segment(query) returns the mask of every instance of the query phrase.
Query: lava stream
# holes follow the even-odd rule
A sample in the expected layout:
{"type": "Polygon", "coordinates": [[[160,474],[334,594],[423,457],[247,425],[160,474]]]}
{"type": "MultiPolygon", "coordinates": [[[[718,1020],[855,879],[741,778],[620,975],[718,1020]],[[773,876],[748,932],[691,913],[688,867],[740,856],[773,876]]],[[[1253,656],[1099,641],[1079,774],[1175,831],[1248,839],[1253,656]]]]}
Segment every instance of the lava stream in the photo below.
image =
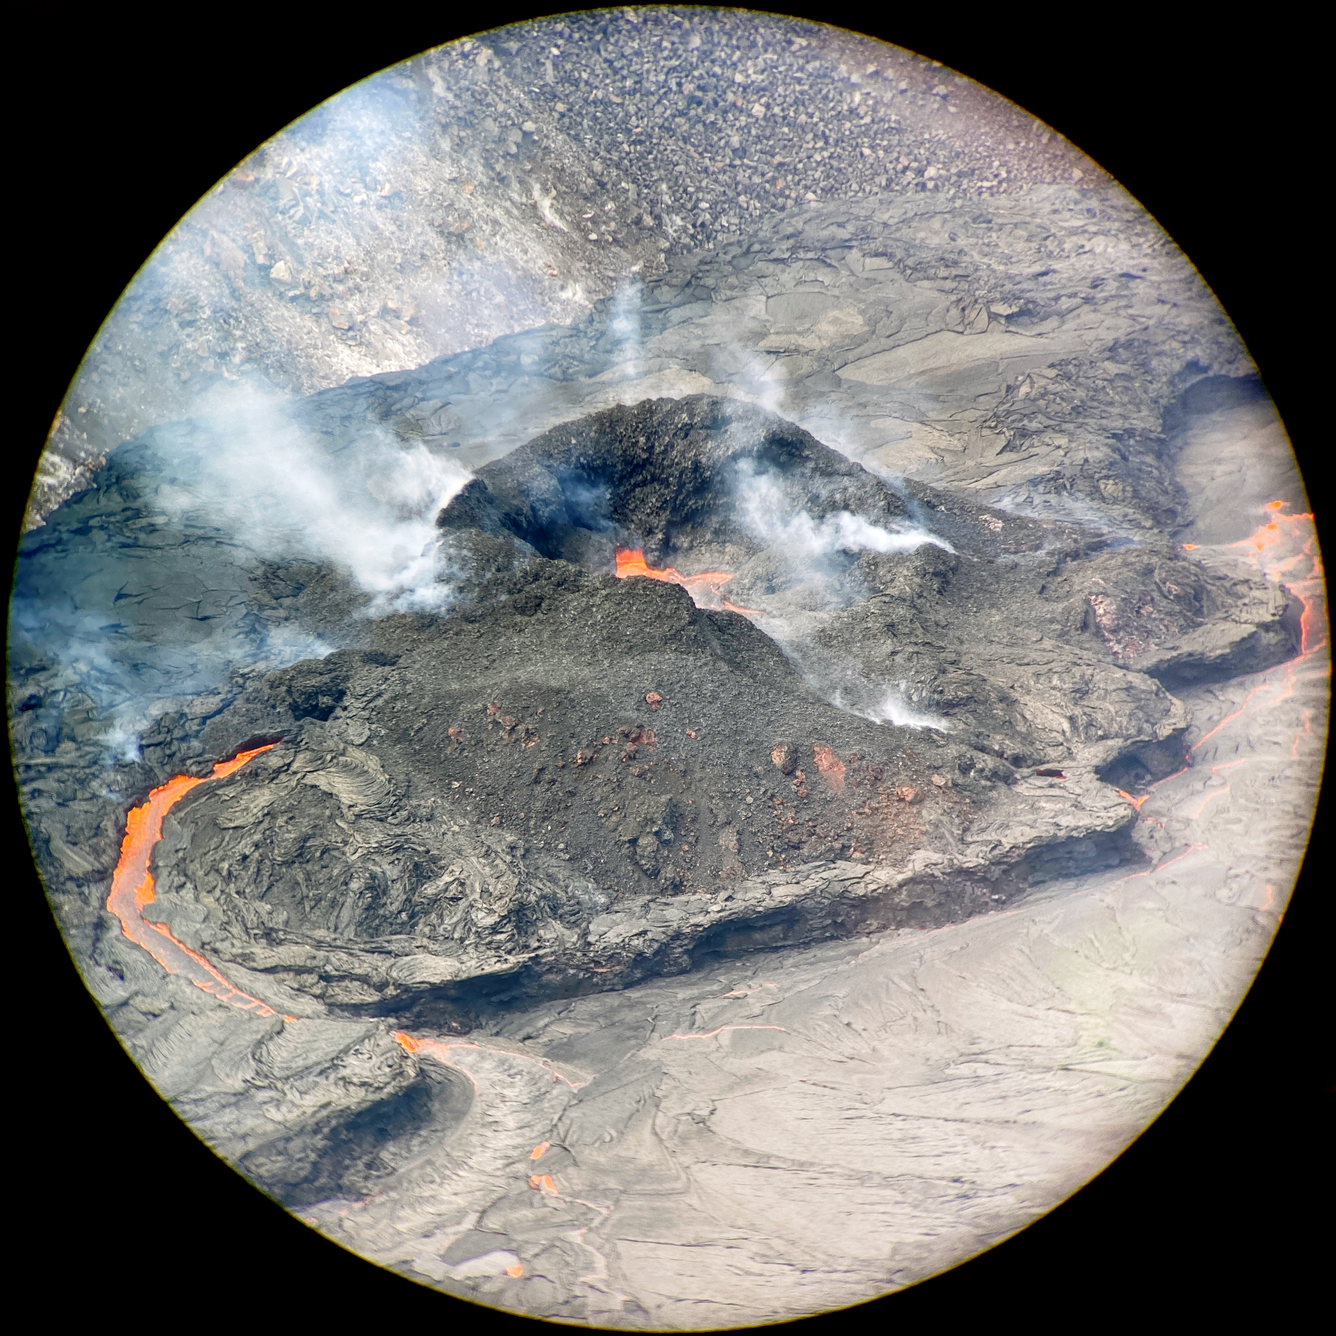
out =
{"type": "Polygon", "coordinates": [[[151,791],[146,802],[128,812],[126,829],[106,908],[120,920],[124,935],[150,954],[168,973],[182,975],[196,986],[235,1007],[266,1017],[278,1014],[271,1006],[237,988],[201,955],[174,937],[165,925],[143,918],[143,909],[155,900],[154,879],[149,867],[151,852],[161,838],[163,822],[168,811],[197,785],[232,775],[255,756],[277,744],[269,744],[241,752],[230,760],[216,763],[210,775],[202,777],[179,775],[151,791]]]}
{"type": "Polygon", "coordinates": [[[562,1082],[574,1091],[588,1084],[592,1076],[577,1079],[567,1076],[546,1059],[504,1048],[498,1048],[472,1041],[460,1040],[442,1040],[414,1037],[400,1031],[392,1031],[391,1036],[406,1052],[424,1054],[460,1072],[470,1080],[476,1093],[480,1090],[476,1076],[458,1061],[449,1056],[453,1050],[477,1050],[534,1064],[548,1073],[553,1083],[562,1082]]]}
{"type": "Polygon", "coordinates": [[[747,609],[734,604],[723,598],[719,588],[733,578],[733,574],[725,572],[705,572],[694,575],[683,575],[672,567],[658,569],[648,566],[642,549],[618,549],[615,553],[617,578],[644,577],[678,585],[686,589],[698,606],[727,610],[746,615],[766,615],[763,610],[747,609]]]}
{"type": "Polygon", "coordinates": [[[1120,789],[1115,789],[1118,795],[1127,801],[1137,810],[1148,800],[1149,793],[1136,797],[1124,790],[1120,789]]]}
{"type": "Polygon", "coordinates": [[[1230,546],[1248,549],[1250,558],[1269,579],[1286,585],[1301,600],[1301,656],[1325,645],[1325,637],[1315,641],[1314,635],[1325,618],[1319,604],[1324,601],[1325,583],[1312,512],[1281,514],[1287,503],[1276,499],[1264,506],[1271,518],[1247,538],[1235,542],[1230,546]]]}

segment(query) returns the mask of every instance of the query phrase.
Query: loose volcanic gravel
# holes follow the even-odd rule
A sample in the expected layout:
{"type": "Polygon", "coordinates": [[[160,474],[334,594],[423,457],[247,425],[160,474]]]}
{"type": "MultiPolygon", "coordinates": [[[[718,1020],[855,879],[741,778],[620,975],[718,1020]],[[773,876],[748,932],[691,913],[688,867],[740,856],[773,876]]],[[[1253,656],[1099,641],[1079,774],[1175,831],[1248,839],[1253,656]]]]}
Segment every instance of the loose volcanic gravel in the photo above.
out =
{"type": "MultiPolygon", "coordinates": [[[[854,34],[792,19],[726,10],[657,8],[589,13],[519,28],[505,28],[439,53],[442,67],[454,73],[465,60],[495,66],[512,90],[548,97],[561,131],[605,161],[598,184],[644,202],[644,213],[677,245],[713,245],[751,220],[803,200],[853,198],[888,191],[934,191],[988,196],[1046,183],[1092,180],[1099,169],[1032,117],[937,63],[854,34]]],[[[521,141],[498,119],[498,138],[518,146],[521,141]]],[[[507,120],[505,100],[498,95],[493,113],[507,120]]]]}

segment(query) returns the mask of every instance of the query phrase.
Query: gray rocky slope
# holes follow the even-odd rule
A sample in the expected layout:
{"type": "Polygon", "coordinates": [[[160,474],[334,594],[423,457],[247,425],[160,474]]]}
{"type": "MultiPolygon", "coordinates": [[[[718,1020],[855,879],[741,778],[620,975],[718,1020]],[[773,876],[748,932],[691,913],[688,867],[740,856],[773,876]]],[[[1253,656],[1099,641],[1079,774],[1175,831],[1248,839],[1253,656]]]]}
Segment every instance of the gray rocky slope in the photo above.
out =
{"type": "MultiPolygon", "coordinates": [[[[1141,992],[1111,1033],[1119,1052],[1202,1052],[1229,1014],[1228,997],[1171,974],[1199,932],[1242,961],[1256,935],[1222,907],[1210,921],[1155,879],[1230,801],[1214,777],[1221,728],[1269,678],[1232,680],[1294,654],[1294,601],[1227,554],[1247,530],[1210,529],[1183,484],[1252,440],[1282,478],[1284,440],[1238,433],[1262,409],[1244,352],[1180,257],[1129,212],[1057,189],[983,216],[956,200],[807,206],[567,329],[549,329],[311,397],[281,418],[335,462],[366,446],[468,461],[479,475],[445,510],[455,610],[385,613],[336,552],[246,525],[198,479],[230,429],[204,419],[159,429],[112,455],[95,480],[24,540],[13,611],[11,728],[34,849],[74,956],[113,1024],[158,1087],[219,1152],[335,1236],[423,1280],[523,1311],[611,1325],[732,1325],[863,1298],[982,1247],[1081,1181],[1052,1176],[1045,1202],[1018,1202],[999,1185],[948,1212],[950,1172],[929,1193],[948,1251],[830,1257],[793,1223],[764,1227],[738,1204],[764,1198],[756,1173],[811,1188],[838,1180],[871,1239],[928,1216],[922,1178],[860,1178],[838,1109],[785,1081],[765,1108],[729,1122],[759,1070],[800,1070],[812,1042],[833,1056],[822,1077],[846,1104],[872,1098],[841,1067],[849,1024],[929,1063],[921,1025],[988,1029],[940,979],[958,968],[887,925],[944,922],[1023,889],[1004,874],[1079,831],[1098,862],[1170,899],[1164,912],[1105,882],[1058,913],[1026,898],[964,925],[993,953],[970,977],[1019,1028],[988,1030],[996,1062],[1017,1043],[1054,1055],[1052,1005],[1079,1013],[1124,955],[1156,961],[1157,998],[1215,996],[1211,1033],[1150,1039],[1141,992]],[[523,513],[573,461],[555,425],[580,420],[575,434],[625,449],[677,419],[724,463],[768,436],[804,487],[782,519],[856,517],[888,531],[924,530],[938,539],[902,553],[832,549],[818,580],[793,580],[782,541],[752,533],[727,487],[675,531],[614,485],[606,515],[581,510],[557,550],[523,513]],[[174,772],[198,772],[244,743],[279,737],[280,745],[174,811],[157,854],[160,920],[278,1014],[239,1011],[159,968],[103,909],[128,809],[174,772]],[[664,583],[609,578],[608,541],[638,539],[652,563],[733,573],[714,593],[766,612],[750,621],[664,583]],[[1187,756],[1188,807],[1138,822],[1113,785],[1142,796],[1187,756]],[[853,930],[863,944],[930,962],[907,973],[854,964],[841,941],[760,948],[853,930]],[[806,1113],[829,1132],[841,1169],[761,1134],[765,1125],[802,1139],[806,1113]],[[675,1249],[696,1230],[708,1295],[693,1298],[675,1249]],[[545,1138],[553,1193],[512,1176],[545,1138]],[[919,728],[867,719],[887,683],[919,728]],[[691,1219],[746,1218],[747,1242],[686,1224],[691,1219]],[[785,1014],[717,998],[776,987],[785,1014]],[[688,973],[618,991],[619,977],[694,963],[688,973]],[[1010,925],[1051,954],[1018,965],[1010,925]],[[1164,533],[1212,546],[1204,563],[1167,544],[1164,533]],[[660,1053],[727,1051],[679,1070],[660,1053]],[[896,1000],[917,978],[933,1007],[896,1000]]],[[[1285,869],[1254,872],[1234,833],[1218,902],[1272,913],[1285,869]]],[[[1018,1099],[1080,1113],[1091,1087],[1049,1056],[1046,1077],[1014,1075],[1018,1099]]],[[[1278,756],[1321,732],[1320,702],[1295,696],[1319,733],[1265,734],[1278,756]]],[[[916,1076],[869,1039],[879,1074],[909,1091],[916,1076]]],[[[1135,1131],[1113,1122],[1087,1177],[1135,1131]]],[[[1147,1056],[1125,1081],[1171,1082],[1147,1056]]],[[[923,1153],[975,1165],[963,1142],[923,1153]]]]}
{"type": "Polygon", "coordinates": [[[652,7],[566,15],[498,30],[434,50],[374,77],[274,136],[215,188],[165,241],[101,330],[55,424],[32,498],[30,525],[85,483],[109,450],[163,421],[204,411],[212,394],[241,382],[303,395],[364,375],[409,367],[547,322],[569,324],[633,273],[659,275],[666,259],[736,240],[769,213],[872,194],[991,199],[1059,182],[1105,193],[1111,184],[1096,165],[1030,116],[973,83],[906,51],[835,29],[784,17],[696,8],[652,7]]]}

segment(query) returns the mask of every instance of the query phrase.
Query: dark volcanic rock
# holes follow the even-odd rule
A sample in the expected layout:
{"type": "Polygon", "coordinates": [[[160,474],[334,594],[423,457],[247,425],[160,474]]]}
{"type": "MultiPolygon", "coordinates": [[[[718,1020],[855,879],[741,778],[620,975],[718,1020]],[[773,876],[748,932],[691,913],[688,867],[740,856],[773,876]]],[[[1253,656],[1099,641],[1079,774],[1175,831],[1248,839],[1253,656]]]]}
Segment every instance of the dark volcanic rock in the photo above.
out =
{"type": "Polygon", "coordinates": [[[1262,580],[1214,573],[1163,546],[1098,558],[1075,582],[1085,589],[1086,629],[1104,643],[1111,659],[1172,685],[1213,681],[1265,669],[1297,653],[1300,649],[1302,604],[1290,591],[1262,580]]]}
{"type": "Polygon", "coordinates": [[[959,557],[930,547],[902,556],[861,559],[873,596],[826,619],[808,645],[794,647],[813,672],[847,680],[846,696],[856,700],[860,681],[900,681],[912,699],[929,701],[965,737],[1019,766],[1081,762],[1101,768],[1144,745],[1158,745],[1181,733],[1188,718],[1169,690],[1178,685],[1260,670],[1298,653],[1301,604],[1292,594],[1261,579],[1214,573],[1164,544],[1100,552],[1100,544],[1055,529],[1041,548],[1010,542],[1012,527],[1024,530],[1027,523],[998,513],[979,517],[997,525],[1001,549],[989,554],[962,544],[959,557]]]}
{"type": "Polygon", "coordinates": [[[157,853],[161,885],[194,887],[193,908],[164,893],[155,909],[182,939],[340,1008],[423,1013],[457,1026],[514,997],[610,986],[687,967],[704,952],[741,950],[895,924],[937,924],[994,907],[1037,878],[1137,855],[1123,840],[1133,811],[1096,773],[1155,778],[1180,756],[1186,712],[1089,613],[1111,599],[1141,619],[1135,659],[1194,663],[1192,641],[1289,647],[1286,601],[1241,581],[1223,581],[1173,552],[1114,551],[1074,527],[1016,518],[920,488],[902,495],[784,420],[742,404],[700,396],[612,409],[551,431],[486,469],[443,511],[439,522],[464,599],[448,616],[405,615],[365,624],[360,645],[269,675],[204,722],[190,745],[216,757],[265,736],[284,740],[235,780],[186,799],[157,853]],[[640,545],[656,567],[680,564],[679,581],[611,576],[616,550],[640,545]],[[765,604],[742,616],[720,590],[765,604]],[[1151,613],[1141,586],[1153,575],[1163,593],[1151,613]]]}
{"type": "Polygon", "coordinates": [[[545,556],[596,564],[611,572],[613,545],[642,548],[653,566],[694,554],[709,560],[743,561],[761,551],[768,535],[746,520],[749,484],[757,474],[778,474],[815,523],[844,510],[876,523],[907,521],[907,506],[885,484],[792,423],[737,400],[697,395],[679,399],[648,400],[630,407],[618,406],[554,428],[483,470],[442,512],[440,524],[446,531],[473,528],[512,534],[545,556]]]}
{"type": "MultiPolygon", "coordinates": [[[[173,773],[207,774],[213,761],[264,740],[282,742],[233,777],[191,793],[169,817],[155,859],[158,916],[188,945],[291,996],[355,1011],[420,1012],[457,1027],[511,998],[612,986],[728,952],[898,924],[937,924],[996,906],[1039,877],[1132,856],[1130,807],[1100,776],[1130,788],[1177,768],[1187,713],[1157,679],[1274,662],[1291,648],[1294,616],[1288,597],[1257,581],[1223,579],[1170,548],[1110,548],[1104,535],[981,507],[965,494],[890,486],[785,420],[732,400],[699,396],[614,408],[554,429],[480,472],[438,519],[455,604],[448,613],[361,618],[337,574],[308,561],[254,560],[202,519],[154,528],[155,486],[126,451],[107,479],[32,540],[20,574],[34,589],[117,579],[113,607],[126,609],[103,671],[131,697],[178,663],[170,638],[185,586],[200,649],[239,666],[202,694],[161,702],[140,733],[141,755],[89,787],[107,743],[93,703],[43,662],[39,639],[17,655],[14,734],[38,856],[50,885],[69,888],[66,927],[92,951],[126,808],[173,773]],[[262,663],[268,641],[292,625],[342,635],[344,648],[275,671],[262,663]],[[640,547],[664,579],[615,579],[615,552],[640,547]],[[134,582],[101,571],[108,541],[136,558],[134,582]]],[[[73,597],[64,618],[89,618],[73,597]]]]}
{"type": "MultiPolygon", "coordinates": [[[[696,607],[684,589],[648,580],[620,581],[535,557],[525,572],[525,609],[501,601],[443,620],[392,619],[373,628],[376,648],[393,650],[393,666],[345,656],[346,696],[328,720],[290,721],[285,745],[254,762],[245,784],[218,785],[185,802],[158,855],[163,885],[191,884],[221,936],[210,948],[254,968],[277,971],[298,989],[344,1005],[403,1004],[426,989],[499,975],[524,988],[610,983],[685,964],[724,925],[735,947],[776,908],[797,919],[820,903],[815,923],[786,925],[800,935],[835,931],[855,901],[886,891],[873,869],[909,873],[926,840],[949,862],[966,861],[972,825],[998,805],[982,776],[1007,768],[941,735],[885,728],[817,699],[770,639],[739,615],[696,607]]],[[[1023,884],[1037,846],[1125,826],[1127,809],[1086,784],[1062,822],[1018,830],[966,886],[922,885],[909,898],[928,921],[988,906],[1023,884]]],[[[247,698],[206,726],[208,749],[228,752],[256,728],[258,708],[247,698]]],[[[270,682],[255,692],[279,717],[270,682]]]]}

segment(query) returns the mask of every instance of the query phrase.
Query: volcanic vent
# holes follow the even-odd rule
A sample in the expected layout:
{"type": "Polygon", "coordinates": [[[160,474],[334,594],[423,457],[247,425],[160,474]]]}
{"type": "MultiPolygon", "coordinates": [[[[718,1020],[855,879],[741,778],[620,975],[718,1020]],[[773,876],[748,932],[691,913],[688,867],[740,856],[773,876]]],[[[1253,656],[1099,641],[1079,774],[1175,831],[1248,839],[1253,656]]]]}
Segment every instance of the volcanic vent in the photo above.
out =
{"type": "Polygon", "coordinates": [[[993,908],[1041,877],[1137,857],[1129,796],[1101,778],[1147,783],[1181,764],[1186,711],[1154,675],[1234,673],[1290,654],[1297,627],[1293,600],[1262,583],[1216,577],[1171,548],[1115,550],[1102,536],[1016,518],[943,493],[897,490],[784,420],[737,402],[697,396],[609,410],[552,430],[480,472],[438,519],[458,600],[448,615],[408,614],[366,623],[361,644],[271,675],[201,727],[168,743],[184,758],[227,755],[258,738],[282,738],[237,778],[185,798],[157,853],[159,897],[151,909],[184,944],[345,1008],[426,1015],[462,1026],[481,1009],[526,995],[613,986],[689,966],[703,955],[901,925],[932,925],[993,908]]]}

